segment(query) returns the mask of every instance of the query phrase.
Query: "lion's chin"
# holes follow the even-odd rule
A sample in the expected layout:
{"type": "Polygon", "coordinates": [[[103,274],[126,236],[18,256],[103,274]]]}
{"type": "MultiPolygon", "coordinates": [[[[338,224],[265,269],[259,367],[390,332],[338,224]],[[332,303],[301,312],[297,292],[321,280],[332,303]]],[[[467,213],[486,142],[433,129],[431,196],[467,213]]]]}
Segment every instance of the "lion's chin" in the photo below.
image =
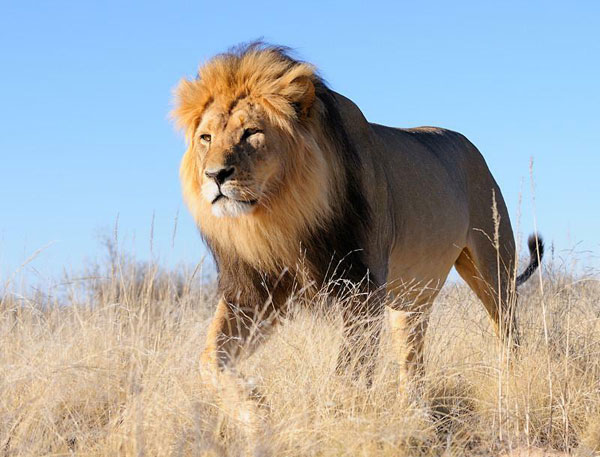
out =
{"type": "Polygon", "coordinates": [[[233,218],[252,213],[256,207],[256,201],[245,202],[234,200],[223,196],[213,203],[211,208],[212,214],[216,217],[228,217],[233,218]]]}

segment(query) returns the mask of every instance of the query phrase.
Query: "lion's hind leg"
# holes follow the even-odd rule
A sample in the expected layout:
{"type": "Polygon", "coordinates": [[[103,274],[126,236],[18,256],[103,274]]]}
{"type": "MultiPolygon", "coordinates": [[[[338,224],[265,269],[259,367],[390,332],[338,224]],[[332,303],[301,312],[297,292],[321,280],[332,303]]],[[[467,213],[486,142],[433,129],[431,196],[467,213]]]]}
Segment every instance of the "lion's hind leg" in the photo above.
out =
{"type": "Polygon", "coordinates": [[[514,281],[510,281],[514,274],[511,256],[501,257],[490,241],[486,239],[480,242],[475,248],[464,248],[455,264],[455,268],[483,304],[494,326],[496,333],[501,339],[503,343],[508,344],[513,348],[518,347],[519,341],[517,330],[515,313],[516,295],[514,288],[514,281]]]}

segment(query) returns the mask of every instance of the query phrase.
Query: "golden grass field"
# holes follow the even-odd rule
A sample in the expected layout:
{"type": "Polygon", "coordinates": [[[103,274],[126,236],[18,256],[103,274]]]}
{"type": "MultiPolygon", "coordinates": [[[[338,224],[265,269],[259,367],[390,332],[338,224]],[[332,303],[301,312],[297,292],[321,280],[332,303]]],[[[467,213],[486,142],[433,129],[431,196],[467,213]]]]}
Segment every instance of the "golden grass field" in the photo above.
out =
{"type": "Polygon", "coordinates": [[[205,331],[216,302],[211,281],[201,281],[201,270],[165,271],[156,265],[139,263],[113,252],[112,258],[102,265],[92,265],[79,277],[64,278],[62,287],[50,293],[37,292],[25,297],[10,292],[10,283],[0,300],[0,456],[376,456],[545,455],[596,455],[600,449],[600,283],[597,276],[575,276],[549,262],[542,276],[536,274],[522,289],[518,313],[523,345],[516,359],[505,358],[480,303],[463,283],[448,284],[437,299],[426,343],[426,375],[420,384],[402,382],[391,339],[384,337],[372,386],[336,373],[336,359],[342,332],[334,311],[310,312],[301,305],[256,353],[239,364],[239,372],[261,392],[264,401],[257,408],[262,427],[249,438],[248,426],[236,412],[235,396],[224,399],[202,375],[198,365],[205,331]]]}

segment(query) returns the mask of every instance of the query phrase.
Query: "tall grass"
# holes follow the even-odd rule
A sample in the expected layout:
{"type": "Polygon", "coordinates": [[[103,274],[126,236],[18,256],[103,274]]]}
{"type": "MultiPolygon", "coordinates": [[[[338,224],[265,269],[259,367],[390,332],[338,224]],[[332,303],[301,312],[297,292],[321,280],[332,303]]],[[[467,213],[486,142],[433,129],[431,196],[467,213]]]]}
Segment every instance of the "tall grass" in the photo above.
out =
{"type": "MultiPolygon", "coordinates": [[[[448,285],[437,299],[426,341],[426,375],[420,383],[403,382],[392,342],[384,335],[372,386],[336,373],[336,359],[343,336],[335,306],[297,306],[258,351],[239,364],[239,371],[263,394],[264,404],[260,409],[266,427],[256,454],[292,456],[499,455],[534,448],[591,455],[600,450],[600,284],[596,276],[574,276],[562,268],[548,268],[540,289],[538,275],[522,288],[518,314],[522,346],[517,357],[508,364],[481,304],[463,283],[448,285]]],[[[0,299],[0,456],[199,456],[235,456],[248,454],[248,435],[242,420],[225,408],[199,370],[199,356],[216,298],[213,283],[203,281],[199,269],[166,271],[153,263],[142,264],[111,249],[106,264],[92,265],[78,278],[65,278],[62,293],[15,296],[8,289],[0,299]]]]}

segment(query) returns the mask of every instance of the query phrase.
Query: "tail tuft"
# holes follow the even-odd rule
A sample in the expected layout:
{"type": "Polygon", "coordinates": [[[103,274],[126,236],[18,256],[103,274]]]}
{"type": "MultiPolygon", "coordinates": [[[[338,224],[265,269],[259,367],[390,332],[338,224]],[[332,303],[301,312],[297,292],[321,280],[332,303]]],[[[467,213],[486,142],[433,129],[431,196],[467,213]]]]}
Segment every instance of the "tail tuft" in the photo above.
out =
{"type": "Polygon", "coordinates": [[[539,234],[535,233],[530,235],[528,239],[528,246],[530,254],[530,262],[526,269],[517,277],[516,282],[517,287],[527,281],[538,267],[541,261],[544,254],[544,245],[543,240],[539,234]]]}

